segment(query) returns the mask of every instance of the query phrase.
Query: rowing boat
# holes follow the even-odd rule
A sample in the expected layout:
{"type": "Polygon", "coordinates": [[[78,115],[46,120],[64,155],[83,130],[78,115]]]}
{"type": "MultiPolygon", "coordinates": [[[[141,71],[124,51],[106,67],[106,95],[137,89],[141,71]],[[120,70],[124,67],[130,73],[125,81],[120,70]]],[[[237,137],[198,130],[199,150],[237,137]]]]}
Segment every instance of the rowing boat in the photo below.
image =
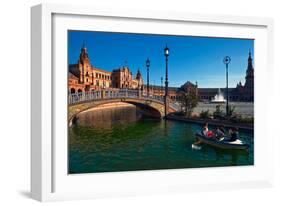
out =
{"type": "Polygon", "coordinates": [[[249,145],[238,139],[235,141],[226,141],[225,138],[223,138],[219,140],[213,138],[207,137],[199,133],[196,133],[196,136],[199,141],[205,144],[216,147],[224,149],[237,149],[244,150],[249,148],[249,145]]]}

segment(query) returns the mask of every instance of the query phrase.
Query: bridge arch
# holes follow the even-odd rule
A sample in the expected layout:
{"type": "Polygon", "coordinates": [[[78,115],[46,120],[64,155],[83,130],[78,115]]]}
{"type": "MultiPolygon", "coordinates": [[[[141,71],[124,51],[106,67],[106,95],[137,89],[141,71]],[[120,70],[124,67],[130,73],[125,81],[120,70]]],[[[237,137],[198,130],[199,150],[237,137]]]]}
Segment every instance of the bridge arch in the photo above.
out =
{"type": "MultiPolygon", "coordinates": [[[[69,123],[71,126],[74,117],[75,117],[80,113],[96,107],[102,107],[102,105],[110,104],[114,103],[123,102],[137,106],[142,109],[142,112],[144,112],[144,115],[150,115],[154,117],[160,118],[164,117],[164,104],[160,102],[151,100],[141,99],[135,98],[137,99],[131,98],[121,98],[117,99],[108,99],[96,101],[92,101],[77,103],[78,104],[69,105],[68,111],[69,115],[68,114],[69,119],[69,123]]],[[[170,107],[169,112],[170,113],[176,111],[171,108],[170,107]]]]}
{"type": "MultiPolygon", "coordinates": [[[[165,117],[165,107],[164,100],[162,96],[157,96],[149,95],[151,96],[146,96],[142,94],[141,90],[117,89],[119,90],[113,90],[91,91],[85,92],[78,90],[78,94],[69,94],[68,105],[68,120],[71,122],[73,118],[80,113],[91,108],[98,107],[109,103],[124,102],[135,105],[145,111],[147,115],[158,117],[165,117]]],[[[180,106],[175,102],[171,102],[168,99],[167,110],[167,114],[178,111],[180,106]]]]}
{"type": "Polygon", "coordinates": [[[121,101],[132,105],[134,105],[139,108],[141,109],[143,115],[146,116],[152,117],[155,118],[162,118],[163,114],[162,116],[161,111],[160,109],[155,107],[156,106],[153,106],[146,104],[135,101],[133,101],[128,99],[123,101],[121,101]]]}

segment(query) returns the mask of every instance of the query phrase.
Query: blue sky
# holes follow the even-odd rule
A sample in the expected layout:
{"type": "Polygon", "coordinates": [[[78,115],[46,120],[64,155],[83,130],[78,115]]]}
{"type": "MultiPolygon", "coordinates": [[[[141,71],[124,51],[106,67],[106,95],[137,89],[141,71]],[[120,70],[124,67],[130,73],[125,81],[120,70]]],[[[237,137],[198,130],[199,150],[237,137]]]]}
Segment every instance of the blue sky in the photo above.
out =
{"type": "Polygon", "coordinates": [[[115,33],[105,32],[81,31],[69,31],[68,36],[68,56],[70,64],[77,63],[83,42],[86,44],[92,65],[99,68],[109,71],[124,66],[126,61],[134,76],[139,68],[145,81],[146,83],[146,69],[145,62],[148,57],[151,61],[150,72],[150,83],[160,85],[161,83],[161,76],[165,79],[165,65],[164,48],[167,43],[170,50],[169,63],[169,86],[179,86],[185,83],[186,81],[197,82],[199,87],[218,87],[222,88],[225,87],[225,66],[222,61],[225,55],[232,57],[229,66],[229,83],[230,87],[235,87],[240,80],[244,84],[247,65],[248,52],[251,51],[253,58],[254,48],[254,40],[245,39],[217,38],[182,36],[170,36],[162,35],[140,34],[115,33]]]}

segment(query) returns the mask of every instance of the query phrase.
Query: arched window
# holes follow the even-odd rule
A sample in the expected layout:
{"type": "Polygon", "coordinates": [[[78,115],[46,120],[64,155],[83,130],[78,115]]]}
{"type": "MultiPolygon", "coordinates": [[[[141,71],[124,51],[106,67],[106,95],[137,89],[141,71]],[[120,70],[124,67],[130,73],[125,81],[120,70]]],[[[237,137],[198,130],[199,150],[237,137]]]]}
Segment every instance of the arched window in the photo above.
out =
{"type": "Polygon", "coordinates": [[[74,88],[71,88],[70,93],[73,94],[76,92],[74,88]]]}
{"type": "Polygon", "coordinates": [[[82,90],[80,89],[78,89],[78,93],[82,93],[82,90]]]}

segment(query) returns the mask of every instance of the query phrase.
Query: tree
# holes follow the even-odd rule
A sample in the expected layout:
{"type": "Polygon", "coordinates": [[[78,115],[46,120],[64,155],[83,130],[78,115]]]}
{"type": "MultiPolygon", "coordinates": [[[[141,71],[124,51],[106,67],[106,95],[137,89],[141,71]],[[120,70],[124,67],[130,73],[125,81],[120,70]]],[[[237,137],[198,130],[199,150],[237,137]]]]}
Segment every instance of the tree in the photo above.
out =
{"type": "Polygon", "coordinates": [[[190,117],[193,111],[193,110],[198,104],[197,87],[191,83],[189,82],[187,82],[187,83],[180,87],[179,92],[181,97],[180,99],[182,107],[185,109],[185,115],[189,117],[190,117]]]}
{"type": "Polygon", "coordinates": [[[210,118],[211,114],[210,114],[209,110],[202,110],[199,115],[200,117],[201,118],[206,119],[210,118]]]}

